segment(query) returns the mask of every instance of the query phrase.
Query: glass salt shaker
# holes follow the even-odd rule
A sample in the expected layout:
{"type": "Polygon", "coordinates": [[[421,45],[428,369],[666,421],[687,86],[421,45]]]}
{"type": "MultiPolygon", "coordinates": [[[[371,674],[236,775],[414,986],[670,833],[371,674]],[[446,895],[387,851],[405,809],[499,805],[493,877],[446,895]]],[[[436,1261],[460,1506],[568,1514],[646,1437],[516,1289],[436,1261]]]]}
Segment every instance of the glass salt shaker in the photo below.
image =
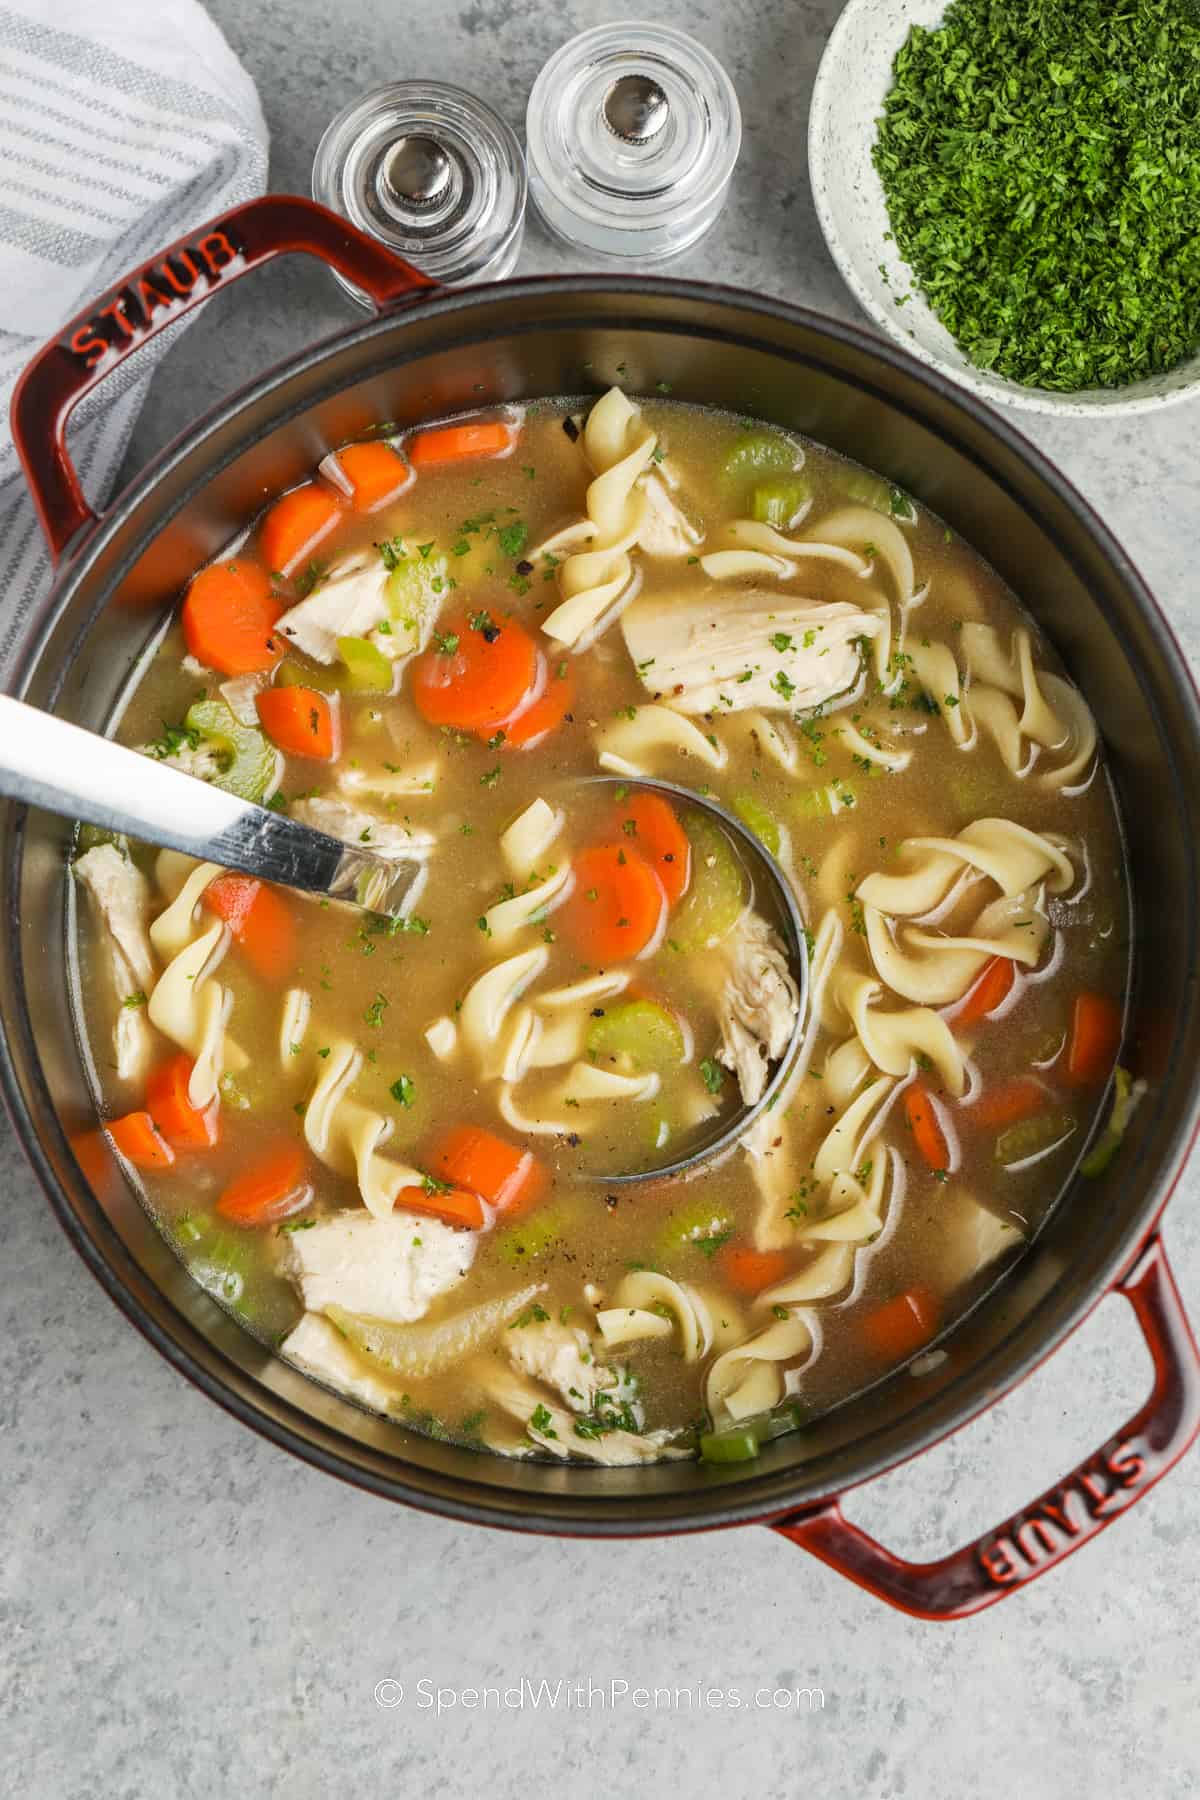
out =
{"type": "Polygon", "coordinates": [[[684,32],[658,23],[627,21],[587,30],[560,48],[538,74],[526,109],[526,149],[530,192],[540,216],[555,235],[588,254],[628,261],[660,261],[690,248],[711,228],[724,203],[742,139],[738,96],[724,68],[706,48],[684,32]]]}
{"type": "MultiPolygon", "coordinates": [[[[372,235],[435,280],[452,286],[495,280],[510,274],[517,261],[523,234],[527,186],[524,160],[517,136],[489,105],[460,87],[417,78],[388,84],[369,92],[343,110],[326,129],[313,160],[312,196],[372,235]]],[[[360,290],[338,275],[339,282],[359,303],[370,304],[360,290]]]]}

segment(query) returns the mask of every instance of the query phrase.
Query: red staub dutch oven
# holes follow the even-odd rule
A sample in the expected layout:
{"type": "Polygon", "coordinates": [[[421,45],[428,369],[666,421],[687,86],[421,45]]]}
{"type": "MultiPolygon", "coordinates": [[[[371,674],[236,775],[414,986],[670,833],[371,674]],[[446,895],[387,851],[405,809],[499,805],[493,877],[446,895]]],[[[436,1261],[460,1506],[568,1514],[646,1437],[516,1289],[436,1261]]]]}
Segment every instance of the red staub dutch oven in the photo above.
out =
{"type": "Polygon", "coordinates": [[[675,397],[750,413],[806,433],[888,475],[942,515],[1012,583],[1055,642],[1098,716],[1125,824],[1134,903],[1134,974],[1125,1060],[1150,1083],[1124,1148],[1105,1177],[1066,1192],[1031,1247],[947,1339],[948,1360],[918,1381],[902,1371],[741,1468],[683,1463],[616,1471],[511,1462],[425,1439],[329,1394],[271,1356],[194,1284],[152,1226],[97,1134],[71,989],[66,826],[10,807],[0,817],[0,998],[4,1089],[20,1136],[70,1240],[118,1304],[172,1363],[237,1417],[306,1460],[381,1495],[461,1519],[535,1532],[621,1537],[761,1521],[896,1606],[932,1619],[963,1616],[999,1600],[1085,1543],[1144,1495],[1182,1455],[1200,1427],[1200,1360],[1155,1227],[1196,1129],[1200,1026],[1196,984],[1200,755],[1197,697],[1177,645],[1138,574],[1100,521],[1053,467],[989,409],[885,343],[804,310],[705,284],[619,275],[519,281],[445,293],[330,214],[298,198],[266,198],[229,213],[136,272],[40,352],[14,396],[14,432],[60,575],[26,639],[13,691],[94,730],[106,727],[136,657],[189,574],[274,493],[304,478],[326,451],[384,420],[410,425],[458,409],[599,389],[618,379],[637,392],[669,380],[675,397]],[[1129,1300],[1154,1358],[1155,1380],[1146,1404],[1057,1486],[959,1551],[928,1565],[901,1561],[842,1517],[839,1494],[922,1450],[991,1404],[1055,1348],[1110,1290],[1129,1300]],[[318,256],[370,296],[378,316],[286,362],[195,426],[98,519],[87,506],[64,445],[69,410],[145,339],[219,288],[279,254],[302,251],[318,256]]]}

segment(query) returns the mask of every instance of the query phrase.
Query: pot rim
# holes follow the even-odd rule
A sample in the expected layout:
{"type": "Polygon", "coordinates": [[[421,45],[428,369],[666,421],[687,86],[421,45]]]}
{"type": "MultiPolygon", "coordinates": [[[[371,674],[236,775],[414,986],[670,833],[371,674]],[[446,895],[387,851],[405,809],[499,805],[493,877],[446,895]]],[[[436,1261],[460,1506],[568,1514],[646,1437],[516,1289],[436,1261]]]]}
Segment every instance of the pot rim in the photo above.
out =
{"type": "MultiPolygon", "coordinates": [[[[820,1494],[803,1490],[803,1468],[762,1469],[701,1489],[640,1498],[590,1491],[549,1496],[514,1494],[462,1473],[450,1477],[375,1471],[379,1454],[264,1387],[269,1405],[237,1391],[246,1373],[206,1338],[206,1357],[237,1377],[226,1382],[187,1347],[195,1328],[160,1288],[155,1290],[177,1331],[160,1324],[134,1290],[147,1279],[98,1203],[93,1237],[73,1209],[21,1091],[13,1045],[0,1031],[0,1090],[22,1146],[68,1239],[113,1301],[168,1362],[239,1422],[313,1466],[374,1494],[441,1516],[518,1531],[575,1537],[663,1536],[773,1519],[806,1510],[904,1463],[982,1414],[1053,1354],[1125,1272],[1153,1231],[1200,1131],[1200,1071],[1158,1159],[1163,1171],[1149,1186],[1139,1210],[1084,1291],[1066,1299],[1052,1288],[983,1355],[966,1366],[937,1397],[950,1422],[910,1410],[900,1425],[877,1426],[854,1444],[855,1474],[820,1494]],[[358,1460],[339,1448],[353,1444],[358,1460]]],[[[212,407],[159,451],[66,553],[48,594],[31,620],[4,685],[23,695],[67,603],[109,543],[170,469],[245,411],[340,351],[381,338],[419,319],[460,319],[502,300],[648,293],[793,326],[846,346],[946,403],[1016,456],[1065,505],[1135,600],[1170,677],[1184,698],[1194,737],[1200,746],[1200,696],[1176,635],[1136,566],[1098,513],[1050,458],[980,397],[865,328],[789,302],[742,292],[726,284],[653,276],[595,274],[530,277],[423,295],[305,346],[212,407]]],[[[55,1114],[24,1007],[13,1031],[40,1099],[55,1114]]],[[[938,424],[934,434],[976,467],[982,459],[952,428],[938,424]]],[[[5,924],[13,967],[24,977],[15,907],[5,924]]],[[[26,820],[23,816],[11,831],[10,880],[21,865],[26,820]]],[[[158,529],[214,477],[211,466],[180,495],[158,529]]],[[[56,1114],[57,1153],[69,1165],[75,1160],[56,1114]]],[[[975,1303],[992,1304],[1009,1279],[1007,1270],[975,1303]]],[[[745,331],[740,339],[777,356],[786,351],[745,331]]],[[[243,441],[216,466],[223,466],[248,447],[243,441]]],[[[67,657],[53,687],[56,693],[73,658],[67,657]]],[[[290,417],[286,407],[271,419],[276,428],[290,417]]],[[[317,394],[294,410],[306,411],[323,396],[317,394]]],[[[1004,477],[989,469],[989,479],[1006,488],[1004,477]]]]}

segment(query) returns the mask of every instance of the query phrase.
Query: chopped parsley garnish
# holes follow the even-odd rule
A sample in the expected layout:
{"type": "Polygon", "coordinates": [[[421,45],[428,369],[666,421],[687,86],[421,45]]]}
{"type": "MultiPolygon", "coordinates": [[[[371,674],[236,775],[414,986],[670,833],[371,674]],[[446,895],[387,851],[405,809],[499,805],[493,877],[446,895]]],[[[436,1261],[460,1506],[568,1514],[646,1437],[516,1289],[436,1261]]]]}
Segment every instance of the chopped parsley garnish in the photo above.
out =
{"type": "Polygon", "coordinates": [[[382,1027],[385,1011],[389,1003],[387,997],[381,993],[377,993],[376,997],[364,1012],[364,1020],[367,1025],[377,1029],[382,1027]]]}
{"type": "Polygon", "coordinates": [[[391,1096],[397,1103],[406,1108],[411,1108],[415,1103],[416,1092],[414,1080],[406,1074],[401,1074],[396,1080],[391,1083],[389,1090],[391,1096]]]}
{"type": "Polygon", "coordinates": [[[720,1064],[713,1059],[709,1058],[704,1060],[699,1064],[699,1069],[704,1086],[710,1094],[715,1095],[721,1091],[724,1083],[725,1073],[720,1064]]]}

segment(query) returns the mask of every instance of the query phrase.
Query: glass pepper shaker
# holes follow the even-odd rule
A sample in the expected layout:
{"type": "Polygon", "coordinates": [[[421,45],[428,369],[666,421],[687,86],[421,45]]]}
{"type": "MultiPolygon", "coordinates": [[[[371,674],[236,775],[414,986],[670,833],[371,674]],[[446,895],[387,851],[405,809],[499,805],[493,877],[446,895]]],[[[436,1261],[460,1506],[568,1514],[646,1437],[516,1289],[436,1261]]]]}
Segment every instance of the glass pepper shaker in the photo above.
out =
{"type": "MultiPolygon", "coordinates": [[[[384,85],[364,95],[336,116],[322,137],[313,163],[312,196],[375,237],[437,281],[454,286],[501,279],[515,268],[523,234],[527,186],[524,160],[517,136],[489,105],[461,88],[436,81],[412,79],[384,85]]],[[[339,283],[360,303],[367,304],[366,296],[339,276],[339,283]]]]}
{"type": "Polygon", "coordinates": [[[682,31],[657,23],[628,21],[587,30],[560,48],[538,74],[526,109],[526,147],[530,192],[541,218],[560,239],[590,254],[627,261],[659,261],[688,249],[709,230],[722,208],[740,148],[741,120],[737,95],[723,67],[705,47],[682,31]]]}

